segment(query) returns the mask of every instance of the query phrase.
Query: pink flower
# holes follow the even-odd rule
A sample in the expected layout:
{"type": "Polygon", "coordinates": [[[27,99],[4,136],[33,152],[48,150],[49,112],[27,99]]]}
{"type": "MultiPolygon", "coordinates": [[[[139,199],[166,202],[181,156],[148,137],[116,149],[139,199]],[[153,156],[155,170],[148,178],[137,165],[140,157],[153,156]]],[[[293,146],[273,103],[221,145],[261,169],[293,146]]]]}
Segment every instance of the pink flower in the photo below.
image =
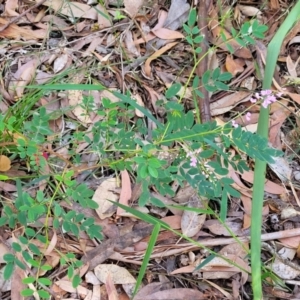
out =
{"type": "Polygon", "coordinates": [[[236,122],[237,121],[233,120],[231,122],[233,127],[236,128],[239,126],[236,122]]]}
{"type": "Polygon", "coordinates": [[[262,104],[263,107],[266,108],[267,108],[269,104],[271,104],[270,100],[269,102],[268,99],[265,99],[262,104]]]}
{"type": "Polygon", "coordinates": [[[269,97],[268,95],[266,99],[271,103],[277,102],[275,101],[277,100],[276,97],[273,95],[269,95],[269,97]]]}
{"type": "Polygon", "coordinates": [[[261,97],[259,93],[255,93],[255,97],[258,99],[260,99],[260,97],[261,97]]]}
{"type": "Polygon", "coordinates": [[[247,112],[245,116],[246,120],[249,121],[251,120],[251,113],[249,112],[247,112]]]}
{"type": "Polygon", "coordinates": [[[191,157],[190,164],[190,166],[195,167],[196,167],[197,163],[197,158],[195,157],[191,157]]]}
{"type": "Polygon", "coordinates": [[[258,100],[254,98],[250,98],[250,102],[252,103],[256,103],[257,101],[258,100]]]}
{"type": "Polygon", "coordinates": [[[272,94],[272,91],[270,90],[262,90],[260,93],[261,96],[267,96],[272,94]]]}

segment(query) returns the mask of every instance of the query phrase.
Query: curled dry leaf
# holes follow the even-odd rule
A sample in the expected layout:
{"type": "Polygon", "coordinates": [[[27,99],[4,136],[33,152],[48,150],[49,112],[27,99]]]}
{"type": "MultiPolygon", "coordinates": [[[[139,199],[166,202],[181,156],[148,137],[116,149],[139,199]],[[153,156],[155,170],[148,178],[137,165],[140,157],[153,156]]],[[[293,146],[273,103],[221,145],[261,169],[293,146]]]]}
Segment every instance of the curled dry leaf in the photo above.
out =
{"type": "Polygon", "coordinates": [[[94,270],[96,276],[100,281],[105,283],[106,282],[109,275],[110,274],[112,278],[112,282],[115,284],[135,284],[136,282],[135,278],[132,276],[126,268],[120,267],[116,265],[108,264],[101,264],[97,266],[96,266],[94,270]]]}
{"type": "Polygon", "coordinates": [[[4,155],[0,155],[0,170],[1,172],[5,172],[9,170],[11,167],[11,163],[10,159],[6,156],[4,155]]]}
{"type": "Polygon", "coordinates": [[[244,69],[241,65],[229,55],[227,55],[225,64],[227,71],[231,73],[234,77],[238,74],[243,72],[244,70],[244,69]]]}
{"type": "MultiPolygon", "coordinates": [[[[187,236],[190,237],[194,236],[195,234],[199,232],[203,225],[206,219],[206,215],[204,214],[199,215],[199,213],[194,211],[186,210],[185,210],[182,215],[181,222],[182,233],[187,236]]],[[[193,195],[189,200],[187,207],[191,208],[206,209],[207,199],[203,200],[198,197],[197,195],[193,195]]]]}
{"type": "MultiPolygon", "coordinates": [[[[274,273],[281,278],[285,280],[290,280],[300,275],[300,271],[284,263],[284,261],[283,261],[278,258],[276,258],[274,262],[272,262],[270,266],[274,273]]],[[[296,250],[283,247],[278,253],[281,257],[281,258],[286,259],[290,261],[293,259],[296,253],[296,250]]]]}
{"type": "Polygon", "coordinates": [[[12,17],[16,17],[19,16],[19,13],[16,12],[16,10],[18,7],[18,2],[20,1],[16,0],[7,0],[5,5],[5,9],[3,15],[4,16],[12,17]]]}
{"type": "Polygon", "coordinates": [[[145,0],[124,0],[125,11],[127,12],[130,17],[135,17],[139,11],[140,7],[143,5],[144,1],[145,0]]]}
{"type": "Polygon", "coordinates": [[[72,111],[79,121],[80,121],[86,126],[91,123],[92,123],[92,121],[87,113],[86,109],[80,105],[82,103],[83,97],[83,91],[81,90],[69,90],[68,93],[69,105],[73,107],[73,109],[72,111]]]}
{"type": "Polygon", "coordinates": [[[296,68],[299,61],[299,58],[295,64],[291,58],[289,54],[286,59],[286,64],[288,71],[290,75],[290,76],[295,77],[297,77],[297,73],[296,68]]]}
{"type": "Polygon", "coordinates": [[[146,61],[145,64],[145,75],[149,77],[151,76],[151,68],[150,63],[151,65],[152,60],[156,59],[164,53],[176,45],[179,42],[173,42],[171,43],[170,43],[160,49],[152,54],[146,61]]]}
{"type": "MultiPolygon", "coordinates": [[[[25,40],[29,40],[44,39],[47,34],[46,30],[42,29],[36,30],[32,30],[28,28],[22,28],[15,24],[11,24],[5,29],[0,31],[0,37],[2,38],[6,38],[18,40],[22,39],[25,40]]],[[[5,25],[9,22],[8,21],[2,18],[0,18],[0,26],[5,25]]]]}
{"type": "Polygon", "coordinates": [[[224,113],[229,111],[240,103],[248,101],[251,97],[252,93],[244,91],[238,91],[240,92],[235,92],[227,95],[220,99],[210,104],[211,114],[213,116],[224,114],[224,113]]]}
{"type": "Polygon", "coordinates": [[[212,233],[218,235],[230,236],[232,235],[231,231],[232,232],[236,235],[238,236],[242,236],[243,234],[242,230],[242,226],[241,222],[236,221],[233,219],[229,218],[225,220],[226,228],[221,224],[219,220],[207,220],[204,224],[205,227],[209,229],[212,233]],[[227,228],[229,228],[231,232],[228,231],[227,228]]]}
{"type": "Polygon", "coordinates": [[[175,289],[170,289],[162,290],[149,294],[145,295],[144,296],[143,289],[140,291],[134,299],[137,300],[165,300],[174,299],[178,300],[197,299],[205,299],[204,294],[199,291],[194,289],[184,288],[173,288],[175,289]]]}
{"type": "Polygon", "coordinates": [[[57,73],[64,69],[67,64],[68,60],[68,54],[64,53],[55,59],[53,69],[55,73],[57,73]]]}
{"type": "MultiPolygon", "coordinates": [[[[130,199],[132,195],[131,184],[130,177],[126,169],[125,171],[121,171],[121,180],[122,184],[119,202],[120,203],[124,205],[128,206],[128,202],[130,199]]],[[[125,211],[122,208],[118,207],[117,210],[117,216],[118,216],[125,211]]]]}
{"type": "Polygon", "coordinates": [[[256,16],[257,18],[257,16],[261,17],[262,15],[262,13],[258,8],[251,6],[237,5],[237,7],[245,16],[249,16],[251,17],[256,16]]]}
{"type": "Polygon", "coordinates": [[[37,60],[31,60],[19,68],[14,75],[12,80],[9,85],[9,91],[11,95],[16,95],[18,100],[22,96],[26,85],[32,81],[35,75],[38,64],[37,60]]]}
{"type": "MultiPolygon", "coordinates": [[[[98,16],[97,10],[95,8],[83,3],[69,1],[67,2],[63,0],[48,0],[42,4],[51,8],[56,12],[60,11],[59,12],[60,14],[65,15],[71,18],[84,18],[88,19],[97,20],[98,16]]],[[[36,2],[41,2],[38,0],[36,0],[36,2]]]]}
{"type": "Polygon", "coordinates": [[[136,46],[133,39],[132,32],[128,30],[125,33],[125,37],[124,41],[127,49],[131,54],[138,57],[140,54],[136,47],[136,46]]]}
{"type": "Polygon", "coordinates": [[[75,288],[72,286],[72,282],[70,280],[66,280],[62,279],[64,280],[59,280],[55,282],[54,287],[56,284],[56,286],[65,291],[70,293],[74,293],[78,294],[82,296],[86,296],[88,294],[89,290],[86,288],[80,285],[79,286],[75,288]]]}
{"type": "Polygon", "coordinates": [[[106,287],[107,292],[109,299],[110,300],[119,300],[119,296],[116,288],[112,280],[112,277],[110,273],[109,273],[106,279],[105,285],[106,287]]]}
{"type": "Polygon", "coordinates": [[[96,7],[96,9],[99,13],[98,14],[98,23],[99,29],[103,29],[111,26],[112,24],[110,17],[106,10],[102,5],[98,4],[96,7]]]}
{"type": "Polygon", "coordinates": [[[119,197],[118,195],[114,193],[114,191],[117,187],[117,179],[115,178],[109,178],[102,182],[95,192],[93,198],[93,199],[99,206],[99,208],[95,210],[99,216],[102,220],[113,215],[117,209],[111,201],[117,201],[119,197]]]}
{"type": "Polygon", "coordinates": [[[158,28],[160,29],[152,30],[152,33],[161,39],[171,40],[180,38],[184,38],[184,35],[181,33],[177,31],[172,30],[165,28],[158,28]]]}
{"type": "MultiPolygon", "coordinates": [[[[142,106],[140,107],[145,107],[144,103],[141,96],[138,94],[133,94],[133,99],[135,99],[138,105],[142,106]]],[[[139,117],[143,118],[144,116],[144,115],[140,110],[136,108],[135,110],[135,114],[139,117]]]]}

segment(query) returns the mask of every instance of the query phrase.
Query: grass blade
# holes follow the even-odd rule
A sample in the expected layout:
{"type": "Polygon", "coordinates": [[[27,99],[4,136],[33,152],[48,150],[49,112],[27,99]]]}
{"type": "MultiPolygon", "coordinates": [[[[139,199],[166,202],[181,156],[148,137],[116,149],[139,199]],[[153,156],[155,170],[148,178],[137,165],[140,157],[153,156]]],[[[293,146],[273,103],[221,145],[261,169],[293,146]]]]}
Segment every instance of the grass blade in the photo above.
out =
{"type": "MultiPolygon", "coordinates": [[[[252,209],[251,217],[251,264],[252,278],[253,300],[259,300],[263,299],[262,289],[261,268],[261,241],[262,215],[265,177],[266,167],[266,163],[256,159],[255,162],[252,209]]],[[[278,30],[269,44],[267,51],[267,57],[263,85],[263,90],[270,89],[275,68],[281,45],[286,35],[293,25],[299,18],[300,10],[300,1],[298,1],[278,30]]],[[[265,138],[268,138],[269,124],[269,109],[261,107],[258,124],[257,134],[265,138]]]]}
{"type": "Polygon", "coordinates": [[[133,299],[136,294],[141,284],[143,278],[146,272],[150,258],[156,242],[158,236],[160,231],[161,227],[159,223],[156,223],[154,227],[149,241],[145,255],[143,260],[142,265],[140,269],[135,288],[133,295],[133,299]]]}

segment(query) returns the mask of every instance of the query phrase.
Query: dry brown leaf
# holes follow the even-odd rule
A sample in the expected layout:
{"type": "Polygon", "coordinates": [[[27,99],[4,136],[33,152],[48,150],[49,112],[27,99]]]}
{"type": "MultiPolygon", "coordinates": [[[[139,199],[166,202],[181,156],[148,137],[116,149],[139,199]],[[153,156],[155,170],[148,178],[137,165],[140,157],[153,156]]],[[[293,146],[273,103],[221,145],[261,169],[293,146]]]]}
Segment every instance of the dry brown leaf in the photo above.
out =
{"type": "MultiPolygon", "coordinates": [[[[145,107],[142,97],[141,98],[140,94],[134,94],[132,95],[134,100],[136,100],[137,104],[141,106],[141,107],[145,107]]],[[[136,116],[142,118],[144,117],[144,115],[140,110],[136,108],[135,111],[136,116]]]]}
{"type": "Polygon", "coordinates": [[[47,255],[51,255],[49,254],[54,250],[57,243],[57,235],[55,230],[53,230],[53,235],[49,244],[48,245],[48,246],[44,253],[45,257],[47,255]]]}
{"type": "MultiPolygon", "coordinates": [[[[285,188],[275,183],[270,181],[271,180],[266,180],[265,185],[265,191],[273,194],[277,194],[280,195],[285,193],[285,188]]],[[[241,173],[242,178],[248,182],[253,183],[254,177],[254,172],[252,171],[244,171],[242,175],[241,173]]]]}
{"type": "MultiPolygon", "coordinates": [[[[95,8],[83,3],[69,1],[67,2],[63,0],[49,0],[42,4],[49,7],[50,7],[56,12],[60,11],[59,12],[60,14],[65,15],[71,18],[84,18],[88,19],[97,20],[98,18],[98,14],[96,9],[95,8]]],[[[37,3],[40,0],[36,0],[37,3]]]]}
{"type": "MultiPolygon", "coordinates": [[[[158,21],[157,23],[152,30],[156,30],[163,27],[164,24],[167,18],[168,14],[165,10],[160,10],[159,12],[158,21]]],[[[147,42],[155,38],[156,37],[153,33],[149,32],[147,35],[135,41],[136,46],[138,44],[139,44],[147,42]]]]}
{"type": "MultiPolygon", "coordinates": [[[[20,268],[15,268],[11,279],[11,286],[13,287],[11,290],[11,299],[18,300],[22,300],[24,299],[22,295],[21,294],[22,290],[24,290],[27,286],[24,284],[23,284],[22,280],[26,278],[26,272],[20,268]]],[[[33,290],[36,290],[31,283],[31,288],[33,287],[33,290]]]]}
{"type": "Polygon", "coordinates": [[[270,118],[271,123],[270,121],[269,137],[269,141],[274,148],[278,149],[282,149],[281,132],[281,128],[284,122],[295,109],[296,108],[290,107],[286,108],[282,105],[278,110],[274,111],[270,118]]]}
{"type": "MultiPolygon", "coordinates": [[[[128,203],[132,195],[131,185],[130,178],[129,174],[128,174],[127,170],[123,170],[125,171],[121,171],[121,186],[122,186],[120,195],[119,202],[120,203],[124,205],[128,206],[128,203]]],[[[116,215],[118,216],[122,214],[124,211],[125,210],[118,206],[116,215]]]]}
{"type": "Polygon", "coordinates": [[[8,171],[11,167],[11,163],[10,159],[6,156],[4,155],[0,155],[0,172],[4,172],[8,171]]]}
{"type": "MultiPolygon", "coordinates": [[[[206,215],[204,214],[199,215],[199,213],[194,211],[188,210],[184,210],[181,220],[181,225],[182,233],[187,236],[191,237],[195,235],[199,232],[203,225],[206,219],[206,215]]],[[[204,209],[206,208],[207,200],[207,199],[203,200],[198,197],[199,196],[192,196],[189,200],[187,207],[191,208],[204,209]]]]}
{"type": "Polygon", "coordinates": [[[112,24],[112,22],[108,13],[104,7],[102,5],[98,4],[96,7],[96,9],[100,12],[97,12],[98,16],[98,23],[99,29],[102,29],[110,27],[112,24]]]}
{"type": "Polygon", "coordinates": [[[297,249],[299,247],[300,243],[300,235],[297,236],[284,238],[279,239],[280,243],[281,243],[286,247],[297,249]]]}
{"type": "MultiPolygon", "coordinates": [[[[43,5],[46,6],[50,7],[52,9],[56,12],[61,9],[62,6],[64,2],[62,1],[64,0],[48,0],[44,2],[43,5]]],[[[36,4],[37,3],[41,0],[36,0],[36,4]]]]}
{"type": "Polygon", "coordinates": [[[112,276],[112,282],[115,284],[135,284],[136,282],[135,278],[132,276],[126,268],[120,267],[116,265],[110,264],[101,264],[97,266],[96,266],[94,270],[96,276],[100,281],[105,283],[109,274],[112,276]]]}
{"type": "Polygon", "coordinates": [[[174,299],[178,300],[197,299],[205,299],[204,294],[197,290],[188,288],[176,288],[172,289],[162,290],[149,294],[145,295],[143,291],[146,287],[139,291],[139,292],[134,299],[137,300],[167,300],[174,299]]]}
{"type": "Polygon", "coordinates": [[[17,186],[3,181],[0,181],[0,190],[2,190],[6,192],[13,192],[17,191],[16,187],[17,186]]]}
{"type": "Polygon", "coordinates": [[[224,114],[224,113],[229,111],[240,103],[248,101],[251,97],[252,93],[244,91],[240,91],[229,94],[218,100],[210,104],[211,114],[213,116],[224,114]]]}
{"type": "Polygon", "coordinates": [[[158,37],[162,39],[171,40],[173,39],[184,38],[184,35],[178,31],[171,30],[166,28],[158,28],[160,29],[152,30],[152,32],[153,34],[158,37]]]}
{"type": "MultiPolygon", "coordinates": [[[[23,39],[24,40],[31,40],[44,39],[47,35],[47,31],[43,29],[36,30],[32,30],[28,28],[23,28],[15,24],[11,24],[5,29],[0,31],[0,37],[3,38],[7,38],[17,40],[23,39]]],[[[2,26],[1,25],[5,25],[9,22],[8,21],[2,18],[0,18],[0,28],[2,26]]]]}
{"type": "Polygon", "coordinates": [[[262,13],[258,8],[251,6],[237,5],[237,8],[246,16],[247,16],[254,17],[252,16],[261,17],[262,15],[262,13]]]}
{"type": "Polygon", "coordinates": [[[32,81],[35,75],[37,66],[38,66],[38,61],[36,60],[30,60],[30,61],[20,67],[14,75],[12,81],[10,82],[9,89],[10,94],[13,95],[15,94],[18,97],[15,99],[19,99],[23,94],[24,90],[26,87],[26,85],[32,81]]]}
{"type": "Polygon", "coordinates": [[[83,98],[83,91],[81,90],[69,90],[68,93],[69,104],[72,108],[73,107],[72,111],[79,121],[81,121],[83,125],[88,126],[88,124],[92,123],[92,121],[87,113],[87,110],[83,107],[81,106],[83,98]]]}
{"type": "Polygon", "coordinates": [[[139,10],[144,3],[144,0],[124,0],[125,11],[127,12],[129,16],[133,18],[134,17],[138,14],[139,10]]]}
{"type": "Polygon", "coordinates": [[[128,30],[125,32],[125,36],[124,40],[126,47],[126,48],[129,52],[131,54],[137,57],[141,55],[140,54],[136,47],[136,44],[135,44],[133,39],[132,32],[128,30]]]}
{"type": "Polygon", "coordinates": [[[205,227],[209,229],[212,233],[218,235],[231,236],[232,234],[231,232],[238,236],[242,236],[243,235],[242,228],[242,224],[236,220],[228,218],[225,222],[227,228],[221,224],[219,220],[209,220],[205,221],[204,226],[205,227]],[[231,231],[230,233],[227,229],[228,227],[231,231]]]}
{"type": "Polygon", "coordinates": [[[7,0],[5,4],[5,9],[3,15],[3,16],[14,17],[20,16],[18,15],[20,14],[16,12],[16,10],[18,7],[19,1],[17,0],[7,0]]]}
{"type": "Polygon", "coordinates": [[[289,54],[286,58],[286,64],[288,71],[290,75],[291,76],[296,78],[297,77],[297,73],[296,68],[299,61],[299,58],[295,64],[291,58],[289,54]]]}
{"type": "Polygon", "coordinates": [[[232,58],[232,56],[228,55],[227,55],[225,64],[227,71],[231,73],[234,77],[238,74],[243,72],[244,70],[244,69],[237,61],[232,58]]]}
{"type": "Polygon", "coordinates": [[[75,288],[72,286],[72,282],[68,280],[63,279],[55,282],[54,286],[56,286],[65,291],[70,293],[74,293],[78,294],[82,296],[86,296],[88,294],[89,290],[86,288],[80,285],[79,286],[75,288]]]}
{"type": "Polygon", "coordinates": [[[100,185],[96,190],[92,199],[100,206],[96,210],[97,213],[102,220],[113,215],[116,211],[116,207],[109,201],[117,201],[119,197],[114,191],[116,190],[117,186],[117,179],[115,178],[108,178],[100,184],[100,185]]]}
{"type": "MultiPolygon", "coordinates": [[[[274,262],[270,263],[270,267],[276,275],[282,279],[286,280],[290,280],[295,278],[300,275],[300,271],[284,263],[283,261],[276,257],[274,262]]],[[[278,254],[284,259],[291,261],[294,257],[296,253],[296,250],[283,247],[283,248],[279,250],[278,254]]]]}
{"type": "Polygon", "coordinates": [[[161,222],[162,221],[168,224],[170,227],[171,228],[176,230],[177,229],[181,229],[181,218],[183,218],[179,215],[172,215],[174,216],[169,216],[162,218],[161,217],[161,222]]]}
{"type": "Polygon", "coordinates": [[[54,73],[57,73],[64,69],[66,66],[68,61],[68,57],[69,57],[67,53],[64,53],[62,54],[55,59],[53,67],[54,73]]]}
{"type": "Polygon", "coordinates": [[[119,300],[118,293],[114,284],[112,280],[112,277],[110,272],[106,278],[105,284],[108,296],[108,300],[119,300]]]}
{"type": "Polygon", "coordinates": [[[178,42],[172,42],[163,47],[154,53],[146,60],[144,68],[145,72],[145,73],[149,78],[151,75],[151,67],[150,65],[153,60],[157,58],[170,49],[175,46],[178,42]]]}

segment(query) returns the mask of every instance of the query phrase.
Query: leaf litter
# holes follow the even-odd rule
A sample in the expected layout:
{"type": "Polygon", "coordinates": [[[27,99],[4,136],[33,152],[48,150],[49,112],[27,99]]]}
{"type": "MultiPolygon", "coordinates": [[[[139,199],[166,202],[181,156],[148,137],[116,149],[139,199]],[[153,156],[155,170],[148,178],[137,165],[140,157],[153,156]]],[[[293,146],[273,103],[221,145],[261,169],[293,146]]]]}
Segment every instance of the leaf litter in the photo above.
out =
{"type": "MultiPolygon", "coordinates": [[[[52,164],[45,164],[42,174],[45,178],[36,184],[29,184],[26,188],[33,198],[39,191],[54,192],[44,179],[71,166],[78,182],[84,182],[93,187],[93,199],[100,207],[94,210],[82,209],[71,203],[62,205],[68,212],[77,211],[94,217],[96,224],[101,224],[105,238],[101,245],[83,233],[77,238],[74,234],[53,230],[49,235],[50,242],[47,248],[34,236],[31,240],[35,250],[43,252],[46,261],[52,268],[52,296],[58,295],[66,299],[96,299],[100,295],[109,299],[130,299],[153,228],[109,201],[116,201],[124,205],[134,207],[142,192],[131,171],[125,170],[119,174],[107,168],[97,173],[100,167],[98,157],[88,154],[90,141],[98,135],[93,130],[95,124],[104,120],[104,116],[94,115],[88,99],[94,98],[93,104],[99,107],[109,98],[114,104],[120,100],[109,91],[130,91],[139,107],[147,108],[160,119],[165,114],[159,103],[174,82],[185,82],[193,67],[191,63],[192,51],[184,39],[183,25],[188,19],[190,5],[186,0],[160,1],[107,1],[103,3],[92,1],[21,1],[0,1],[0,48],[2,69],[0,110],[2,114],[14,109],[14,105],[30,94],[29,85],[55,83],[76,84],[99,83],[109,90],[91,92],[79,90],[64,92],[52,91],[39,96],[41,100],[32,106],[44,106],[51,117],[51,127],[59,143],[53,144],[50,134],[40,149],[46,161],[50,158],[52,164]],[[60,263],[60,257],[56,250],[75,254],[85,265],[76,271],[82,282],[75,288],[60,263]],[[69,137],[72,130],[87,136],[84,142],[73,145],[69,137]],[[70,161],[73,146],[78,159],[75,167],[70,161]]],[[[221,221],[212,217],[208,209],[220,210],[216,203],[198,199],[195,205],[195,191],[191,186],[173,187],[174,197],[168,197],[152,190],[155,198],[167,205],[174,204],[191,208],[182,212],[178,207],[160,211],[150,206],[140,211],[159,217],[174,230],[178,230],[214,251],[216,256],[196,273],[195,268],[209,257],[207,250],[186,242],[174,234],[161,230],[150,258],[143,284],[134,299],[208,299],[212,297],[219,299],[240,299],[241,295],[251,295],[249,279],[250,268],[247,254],[251,212],[251,189],[253,182],[253,161],[247,160],[250,170],[241,174],[232,170],[233,186],[241,192],[241,199],[229,198],[226,219],[221,221]],[[166,272],[166,263],[175,255],[173,272],[166,272]]],[[[292,291],[279,285],[273,290],[264,289],[276,298],[281,291],[287,299],[299,296],[297,277],[299,273],[299,196],[299,135],[297,113],[299,109],[299,80],[300,74],[298,49],[299,41],[299,21],[285,39],[278,60],[278,68],[274,76],[274,89],[284,93],[283,97],[271,106],[271,119],[269,141],[272,146],[285,152],[286,156],[269,165],[265,188],[264,225],[263,240],[273,242],[263,246],[264,261],[275,260],[268,266],[279,278],[292,286],[292,291]]],[[[224,2],[221,7],[210,0],[207,11],[208,36],[206,42],[211,48],[206,69],[217,67],[232,74],[229,91],[209,92],[210,115],[219,123],[225,123],[237,116],[236,122],[245,130],[256,131],[260,106],[251,104],[251,98],[260,85],[260,73],[257,66],[265,63],[265,45],[258,41],[256,49],[240,46],[233,37],[231,28],[236,28],[253,17],[263,24],[268,24],[269,20],[277,18],[268,31],[270,40],[283,18],[274,11],[287,8],[284,2],[267,1],[273,11],[257,4],[240,1],[230,7],[224,2]],[[251,118],[238,114],[250,106],[251,118]],[[229,13],[223,25],[220,21],[221,13],[229,13]],[[224,36],[230,41],[227,46],[221,41],[224,36]]],[[[17,188],[9,178],[31,174],[30,164],[11,155],[0,154],[0,188],[2,200],[8,203],[14,199],[17,188]]],[[[24,269],[15,269],[11,282],[3,280],[3,267],[0,271],[1,295],[2,299],[19,299],[19,292],[25,288],[22,280],[37,272],[31,264],[24,269]]],[[[25,234],[17,224],[14,233],[1,227],[1,263],[4,254],[13,253],[11,237],[25,234]]],[[[188,110],[193,110],[191,86],[178,92],[188,110]]],[[[137,122],[148,117],[136,107],[130,121],[137,122]]],[[[42,229],[43,216],[33,225],[42,229]]],[[[148,136],[156,125],[148,121],[148,136]]],[[[0,138],[0,145],[4,150],[7,141],[0,138]]],[[[167,147],[165,157],[171,160],[169,154],[171,149],[167,147]]],[[[27,287],[35,289],[31,282],[27,287]]],[[[35,300],[40,298],[35,291],[35,300]]],[[[50,216],[49,224],[55,220],[50,216]]]]}

